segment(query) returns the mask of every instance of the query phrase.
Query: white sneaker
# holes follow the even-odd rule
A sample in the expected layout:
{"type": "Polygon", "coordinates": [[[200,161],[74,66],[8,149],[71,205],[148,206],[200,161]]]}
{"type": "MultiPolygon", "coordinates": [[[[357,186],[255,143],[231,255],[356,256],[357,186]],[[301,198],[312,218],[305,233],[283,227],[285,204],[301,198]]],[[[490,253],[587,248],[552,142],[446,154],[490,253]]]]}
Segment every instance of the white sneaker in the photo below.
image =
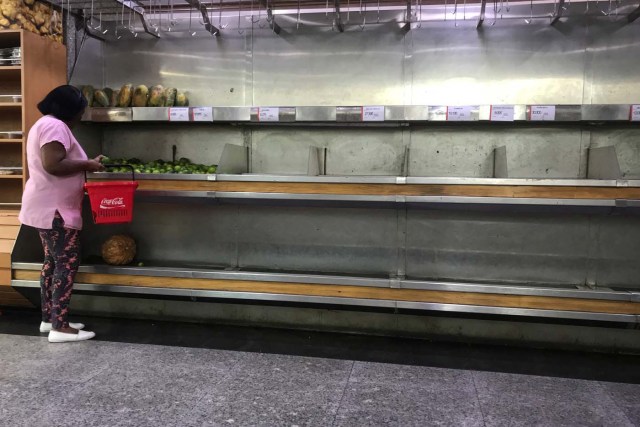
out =
{"type": "Polygon", "coordinates": [[[48,341],[52,343],[77,342],[91,339],[95,337],[95,333],[87,331],[79,330],[77,334],[69,333],[65,333],[53,330],[49,332],[48,341]]]}
{"type": "MultiPolygon", "coordinates": [[[[52,329],[52,323],[48,322],[41,322],[40,327],[40,332],[43,333],[47,333],[51,331],[52,329]]],[[[69,323],[69,326],[75,329],[79,330],[84,329],[85,325],[81,323],[69,323]]]]}

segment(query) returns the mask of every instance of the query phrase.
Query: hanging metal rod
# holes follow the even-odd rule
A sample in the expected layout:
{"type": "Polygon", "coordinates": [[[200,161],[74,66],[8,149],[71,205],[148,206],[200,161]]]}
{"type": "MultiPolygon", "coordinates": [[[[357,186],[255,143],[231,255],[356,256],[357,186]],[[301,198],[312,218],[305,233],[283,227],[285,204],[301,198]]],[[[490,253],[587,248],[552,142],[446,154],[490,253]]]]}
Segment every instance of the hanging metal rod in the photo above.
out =
{"type": "Polygon", "coordinates": [[[214,36],[220,36],[220,30],[212,24],[209,18],[209,14],[207,8],[203,3],[198,0],[186,0],[188,4],[194,8],[199,11],[202,16],[202,20],[205,29],[214,36]]]}
{"type": "Polygon", "coordinates": [[[627,17],[629,23],[633,22],[640,17],[640,5],[628,15],[628,19],[627,17]]]}
{"type": "Polygon", "coordinates": [[[550,25],[553,25],[557,23],[562,16],[564,10],[565,0],[559,0],[553,14],[550,25]]]}
{"type": "Polygon", "coordinates": [[[335,12],[335,25],[339,32],[344,32],[344,25],[341,18],[340,9],[340,0],[335,0],[334,6],[335,12]]]}
{"type": "Polygon", "coordinates": [[[266,8],[267,16],[267,22],[272,30],[275,34],[280,34],[281,30],[281,27],[276,23],[275,19],[271,5],[269,1],[270,0],[260,0],[260,4],[264,7],[266,8]]]}
{"type": "Polygon", "coordinates": [[[477,29],[481,28],[485,19],[486,5],[487,0],[482,0],[481,2],[479,18],[476,27],[477,29]]]}

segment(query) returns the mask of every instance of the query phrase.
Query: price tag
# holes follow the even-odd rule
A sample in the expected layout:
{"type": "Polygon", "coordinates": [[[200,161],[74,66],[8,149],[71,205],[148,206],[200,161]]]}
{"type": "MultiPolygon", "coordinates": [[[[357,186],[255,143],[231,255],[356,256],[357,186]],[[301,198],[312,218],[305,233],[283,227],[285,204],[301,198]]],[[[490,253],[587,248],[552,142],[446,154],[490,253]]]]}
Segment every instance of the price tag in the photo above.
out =
{"type": "Polygon", "coordinates": [[[259,107],[258,110],[258,121],[263,122],[275,122],[279,121],[279,107],[259,107]]]}
{"type": "Polygon", "coordinates": [[[497,106],[491,105],[490,121],[514,121],[514,106],[510,105],[511,106],[497,106]]]}
{"type": "Polygon", "coordinates": [[[474,107],[472,106],[448,106],[446,116],[447,121],[470,121],[474,120],[472,116],[472,111],[474,107]]]}
{"type": "Polygon", "coordinates": [[[636,121],[640,121],[640,105],[631,105],[630,114],[630,120],[636,122],[636,121]]]}
{"type": "Polygon", "coordinates": [[[179,107],[177,108],[169,108],[169,121],[172,122],[179,122],[190,121],[189,114],[189,108],[187,107],[179,107]]]}
{"type": "Polygon", "coordinates": [[[385,106],[362,106],[362,121],[368,122],[369,121],[384,121],[385,113],[385,106]]]}
{"type": "Polygon", "coordinates": [[[555,120],[556,107],[553,105],[532,105],[530,108],[530,115],[529,119],[532,121],[551,121],[555,120]]]}
{"type": "Polygon", "coordinates": [[[213,112],[212,107],[196,107],[192,109],[193,121],[198,122],[213,122],[213,112]]]}

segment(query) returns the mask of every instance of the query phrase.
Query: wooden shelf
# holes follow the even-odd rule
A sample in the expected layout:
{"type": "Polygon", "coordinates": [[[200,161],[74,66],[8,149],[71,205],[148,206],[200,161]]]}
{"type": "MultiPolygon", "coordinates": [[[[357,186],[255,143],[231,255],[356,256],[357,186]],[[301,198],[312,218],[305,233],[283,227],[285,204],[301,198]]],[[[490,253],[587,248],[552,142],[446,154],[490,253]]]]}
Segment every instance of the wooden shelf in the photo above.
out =
{"type": "Polygon", "coordinates": [[[20,108],[22,107],[22,103],[20,102],[15,102],[6,103],[0,102],[0,108],[3,107],[13,107],[20,108]]]}
{"type": "Polygon", "coordinates": [[[0,144],[5,143],[22,143],[23,139],[19,138],[21,139],[0,139],[0,144]]]}
{"type": "Polygon", "coordinates": [[[393,184],[306,183],[221,181],[143,180],[139,180],[138,190],[157,191],[204,191],[252,193],[279,193],[302,194],[345,195],[408,196],[451,196],[484,197],[529,198],[598,199],[640,199],[640,188],[634,187],[586,187],[564,186],[541,186],[481,185],[448,185],[414,184],[399,185],[393,184]]]}
{"type": "Polygon", "coordinates": [[[22,70],[22,66],[20,65],[11,65],[9,66],[0,66],[0,71],[20,71],[22,70]]]}
{"type": "Polygon", "coordinates": [[[13,175],[0,175],[0,179],[22,179],[23,177],[23,175],[19,174],[21,175],[15,174],[11,174],[13,175]]]}

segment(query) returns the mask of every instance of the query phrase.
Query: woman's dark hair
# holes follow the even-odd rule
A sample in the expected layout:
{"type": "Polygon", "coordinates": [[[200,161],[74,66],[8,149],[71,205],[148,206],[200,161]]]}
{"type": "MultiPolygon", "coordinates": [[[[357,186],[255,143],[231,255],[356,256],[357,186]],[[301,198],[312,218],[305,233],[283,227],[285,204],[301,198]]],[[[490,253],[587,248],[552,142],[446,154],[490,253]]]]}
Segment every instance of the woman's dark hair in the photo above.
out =
{"type": "Polygon", "coordinates": [[[73,86],[67,85],[63,85],[52,90],[37,106],[38,110],[44,115],[51,115],[63,121],[70,121],[78,114],[84,110],[88,105],[87,101],[80,90],[73,86]]]}

